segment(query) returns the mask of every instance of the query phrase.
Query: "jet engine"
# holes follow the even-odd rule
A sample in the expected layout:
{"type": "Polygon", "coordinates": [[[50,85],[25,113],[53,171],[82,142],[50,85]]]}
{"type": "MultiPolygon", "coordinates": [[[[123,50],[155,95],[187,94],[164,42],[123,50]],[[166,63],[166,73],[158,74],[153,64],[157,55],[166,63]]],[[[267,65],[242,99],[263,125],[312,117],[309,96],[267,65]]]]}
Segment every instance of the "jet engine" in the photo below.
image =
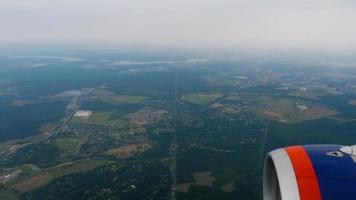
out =
{"type": "Polygon", "coordinates": [[[263,196],[264,200],[352,200],[356,199],[356,146],[326,145],[306,145],[302,146],[295,146],[278,149],[267,154],[264,165],[263,190],[263,196]]]}

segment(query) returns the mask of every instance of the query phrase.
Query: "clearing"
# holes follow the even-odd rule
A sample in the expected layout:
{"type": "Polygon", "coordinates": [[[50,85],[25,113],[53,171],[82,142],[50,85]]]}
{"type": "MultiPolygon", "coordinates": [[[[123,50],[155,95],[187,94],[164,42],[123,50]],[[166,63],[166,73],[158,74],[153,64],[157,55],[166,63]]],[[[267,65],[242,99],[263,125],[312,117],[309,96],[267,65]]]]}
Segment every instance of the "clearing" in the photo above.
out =
{"type": "Polygon", "coordinates": [[[71,123],[83,123],[99,125],[110,126],[119,124],[123,122],[123,119],[114,117],[111,116],[115,114],[114,111],[111,112],[91,112],[89,117],[84,118],[82,117],[74,117],[71,121],[71,123]]]}
{"type": "Polygon", "coordinates": [[[135,127],[136,126],[141,127],[144,125],[149,124],[156,123],[163,119],[168,115],[168,111],[167,110],[163,110],[155,109],[150,107],[146,107],[134,113],[130,113],[124,117],[128,120],[131,127],[135,127]]]}
{"type": "Polygon", "coordinates": [[[304,114],[310,117],[315,118],[322,118],[331,116],[339,114],[338,113],[338,112],[324,107],[316,106],[318,107],[313,107],[309,109],[303,110],[303,114],[304,114]]]}
{"type": "Polygon", "coordinates": [[[51,133],[55,131],[59,124],[60,123],[47,123],[45,124],[39,128],[39,130],[40,132],[45,134],[47,133],[51,133]]]}
{"type": "Polygon", "coordinates": [[[85,110],[81,110],[77,111],[74,115],[74,117],[83,118],[83,119],[87,119],[91,116],[92,112],[93,111],[85,110]]]}
{"type": "Polygon", "coordinates": [[[324,93],[316,91],[302,90],[299,90],[295,91],[289,94],[289,95],[299,97],[306,98],[304,99],[318,100],[319,98],[320,97],[324,95],[324,93]]]}
{"type": "Polygon", "coordinates": [[[195,94],[183,95],[181,99],[187,102],[203,106],[209,105],[209,104],[222,97],[223,95],[219,93],[197,93],[195,94]]]}
{"type": "Polygon", "coordinates": [[[141,103],[145,100],[149,98],[145,96],[138,96],[120,95],[108,95],[106,96],[100,96],[98,100],[106,103],[117,104],[136,104],[141,103]]]}
{"type": "Polygon", "coordinates": [[[352,99],[354,100],[350,100],[348,104],[351,105],[356,106],[356,99],[352,99]]]}
{"type": "Polygon", "coordinates": [[[54,140],[54,145],[57,146],[60,152],[65,152],[70,151],[76,148],[77,145],[79,141],[77,139],[73,138],[59,138],[54,140]]]}
{"type": "Polygon", "coordinates": [[[313,119],[329,117],[338,114],[338,112],[321,105],[306,102],[298,100],[282,98],[278,98],[265,96],[261,96],[256,99],[256,113],[264,117],[281,122],[288,123],[296,123],[313,119]]]}
{"type": "Polygon", "coordinates": [[[105,154],[114,156],[120,159],[126,159],[131,157],[136,154],[141,153],[151,148],[151,144],[147,143],[143,143],[145,144],[131,144],[125,145],[121,147],[112,149],[106,151],[105,154]]]}
{"type": "Polygon", "coordinates": [[[60,165],[43,171],[38,175],[31,177],[28,178],[22,181],[11,186],[11,188],[15,189],[17,191],[21,192],[25,192],[30,191],[45,185],[47,184],[54,179],[58,177],[67,175],[86,171],[105,165],[108,161],[103,159],[93,159],[91,160],[82,160],[74,163],[70,163],[66,165],[60,165]]]}
{"type": "Polygon", "coordinates": [[[178,183],[176,187],[178,191],[183,192],[188,192],[190,187],[190,186],[194,185],[199,186],[203,186],[212,187],[215,180],[215,176],[214,178],[211,174],[213,173],[210,171],[200,171],[202,172],[197,172],[193,173],[193,176],[195,180],[195,182],[183,183],[178,183]]]}
{"type": "Polygon", "coordinates": [[[1,199],[6,200],[16,200],[20,199],[18,195],[19,194],[17,194],[14,192],[8,189],[4,188],[1,185],[0,190],[0,195],[1,199]]]}
{"type": "Polygon", "coordinates": [[[222,186],[221,189],[225,192],[230,193],[234,191],[235,187],[235,181],[234,180],[222,186]]]}

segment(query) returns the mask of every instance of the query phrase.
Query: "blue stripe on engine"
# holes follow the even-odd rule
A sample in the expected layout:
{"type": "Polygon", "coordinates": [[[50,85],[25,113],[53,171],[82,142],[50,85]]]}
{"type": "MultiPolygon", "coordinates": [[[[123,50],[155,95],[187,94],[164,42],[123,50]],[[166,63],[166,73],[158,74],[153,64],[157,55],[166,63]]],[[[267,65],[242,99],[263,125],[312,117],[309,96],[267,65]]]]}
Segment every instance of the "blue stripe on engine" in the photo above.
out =
{"type": "Polygon", "coordinates": [[[342,157],[337,157],[326,155],[326,153],[335,151],[339,150],[341,146],[337,145],[305,145],[304,148],[307,152],[313,164],[319,183],[320,191],[324,200],[352,200],[356,199],[356,163],[352,160],[351,156],[346,154],[342,157]]]}

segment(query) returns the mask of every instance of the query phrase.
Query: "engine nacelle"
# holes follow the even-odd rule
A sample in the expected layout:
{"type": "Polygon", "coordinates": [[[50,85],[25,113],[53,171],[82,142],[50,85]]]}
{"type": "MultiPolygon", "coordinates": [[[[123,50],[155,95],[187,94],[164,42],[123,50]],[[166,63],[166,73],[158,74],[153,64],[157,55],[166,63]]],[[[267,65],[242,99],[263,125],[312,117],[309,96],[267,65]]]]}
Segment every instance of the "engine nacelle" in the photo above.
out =
{"type": "Polygon", "coordinates": [[[306,145],[304,146],[296,146],[278,149],[270,152],[266,157],[264,166],[263,189],[263,194],[264,200],[349,200],[356,199],[356,146],[324,145],[306,145]]]}

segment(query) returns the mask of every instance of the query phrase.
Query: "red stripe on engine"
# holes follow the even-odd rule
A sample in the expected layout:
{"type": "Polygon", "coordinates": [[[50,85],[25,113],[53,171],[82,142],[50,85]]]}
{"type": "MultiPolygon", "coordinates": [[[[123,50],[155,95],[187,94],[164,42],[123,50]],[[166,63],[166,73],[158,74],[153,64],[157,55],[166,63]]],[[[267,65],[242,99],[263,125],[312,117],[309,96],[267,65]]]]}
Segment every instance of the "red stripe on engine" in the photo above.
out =
{"type": "Polygon", "coordinates": [[[295,146],[291,147],[285,148],[289,156],[292,163],[297,181],[299,191],[300,195],[300,200],[322,200],[319,185],[315,171],[311,161],[307,153],[303,147],[301,146],[295,146]]]}

